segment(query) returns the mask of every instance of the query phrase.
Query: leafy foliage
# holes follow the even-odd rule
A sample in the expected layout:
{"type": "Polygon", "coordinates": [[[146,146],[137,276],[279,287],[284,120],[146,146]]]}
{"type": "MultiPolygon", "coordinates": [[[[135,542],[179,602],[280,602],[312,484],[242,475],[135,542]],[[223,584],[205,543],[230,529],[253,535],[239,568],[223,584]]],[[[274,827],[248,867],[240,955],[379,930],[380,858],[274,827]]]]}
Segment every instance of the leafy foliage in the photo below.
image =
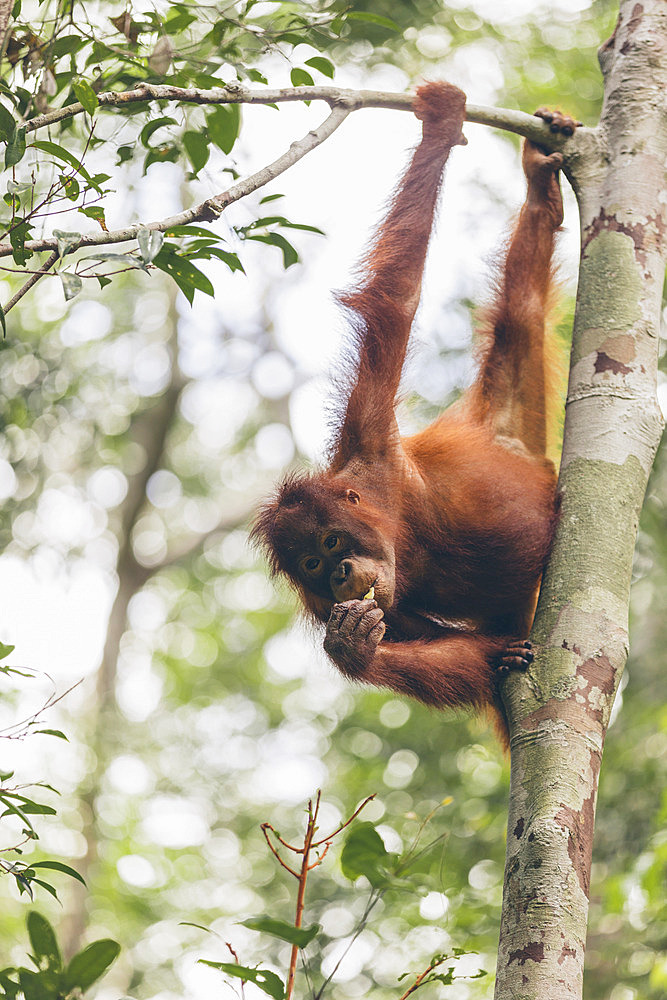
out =
{"type": "Polygon", "coordinates": [[[30,959],[35,967],[8,967],[0,970],[0,986],[6,1000],[76,1000],[104,975],[119,954],[120,946],[110,939],[97,940],[72,957],[68,963],[64,963],[53,927],[44,916],[34,910],[27,915],[27,926],[31,949],[30,959]]]}
{"type": "MultiPolygon", "coordinates": [[[[59,871],[85,884],[79,873],[61,861],[50,859],[24,861],[22,857],[24,846],[40,838],[31,816],[55,816],[57,811],[54,807],[36,799],[34,789],[43,789],[55,794],[55,789],[45,782],[35,782],[30,785],[15,783],[13,771],[0,771],[0,804],[5,807],[0,814],[0,820],[14,819],[14,823],[0,823],[3,834],[7,836],[10,830],[18,831],[18,844],[0,851],[0,872],[13,877],[20,895],[26,893],[32,901],[34,897],[34,887],[39,886],[56,899],[57,893],[53,885],[36,875],[37,870],[59,871]]],[[[28,735],[47,735],[66,741],[67,737],[61,730],[40,728],[43,724],[42,715],[56,704],[59,698],[52,694],[40,711],[0,732],[0,738],[11,739],[22,738],[28,735]]],[[[0,672],[5,678],[16,677],[27,678],[34,676],[31,672],[0,663],[0,672]]],[[[13,653],[15,646],[0,642],[0,661],[4,660],[13,653]]]]}
{"type": "MultiPolygon", "coordinates": [[[[242,981],[253,983],[274,1000],[292,1000],[299,953],[309,995],[315,1000],[328,994],[337,971],[371,921],[371,914],[389,891],[406,888],[405,874],[417,858],[427,855],[440,841],[440,836],[423,848],[420,839],[432,815],[422,824],[414,841],[401,856],[389,854],[373,822],[354,823],[356,817],[375,797],[367,797],[349,818],[328,835],[317,833],[321,796],[319,790],[313,806],[313,799],[308,803],[306,828],[302,843],[291,845],[268,823],[261,825],[269,848],[282,868],[298,880],[298,888],[294,924],[265,915],[241,920],[242,926],[292,944],[289,973],[284,979],[262,965],[251,967],[239,964],[237,953],[230,942],[225,945],[237,961],[233,963],[201,959],[201,963],[242,981]],[[327,970],[321,956],[326,953],[322,928],[318,923],[305,929],[301,925],[309,871],[321,867],[332,843],[347,829],[340,860],[342,873],[352,882],[363,876],[369,885],[367,898],[355,926],[351,930],[346,944],[332,968],[327,970]],[[294,870],[281,854],[281,850],[300,857],[300,864],[294,870]],[[314,942],[318,948],[307,949],[314,942]]],[[[458,972],[458,960],[467,953],[462,948],[454,948],[452,952],[436,954],[399,999],[404,1000],[419,988],[435,981],[450,986],[455,980],[484,977],[486,972],[458,972]]],[[[411,974],[404,973],[396,978],[399,983],[411,974]]],[[[416,882],[409,887],[414,891],[419,887],[416,882]]]]}
{"type": "MultiPolygon", "coordinates": [[[[165,11],[132,12],[131,6],[106,18],[108,4],[85,5],[75,0],[65,15],[59,4],[30,21],[32,8],[17,2],[0,73],[0,136],[8,176],[0,220],[0,260],[3,241],[9,241],[14,269],[32,268],[37,245],[30,245],[38,228],[52,216],[68,216],[69,232],[57,237],[59,258],[74,254],[86,233],[84,219],[94,223],[89,233],[107,233],[106,208],[110,194],[130,184],[133,164],[141,164],[144,175],[155,163],[180,163],[192,181],[214,160],[214,171],[237,173],[229,159],[241,131],[240,105],[182,103],[176,117],[144,98],[138,105],[136,88],[166,82],[189,93],[236,83],[267,84],[255,64],[259,56],[274,53],[290,58],[298,45],[316,49],[340,35],[349,14],[343,5],[314,4],[309,8],[282,2],[269,9],[253,0],[231,7],[224,3],[207,5],[193,13],[190,4],[171,3],[165,11]],[[117,155],[115,175],[88,166],[103,153],[107,164],[114,150],[117,155]],[[40,137],[48,125],[48,139],[40,137]]],[[[138,266],[157,267],[170,275],[191,303],[196,291],[212,294],[210,282],[192,261],[217,258],[234,270],[242,270],[237,254],[221,234],[207,229],[204,240],[186,240],[147,257],[143,247],[106,255],[83,254],[56,265],[67,301],[80,293],[86,279],[95,278],[103,285],[119,271],[138,266]]],[[[251,236],[247,226],[236,229],[236,235],[280,248],[286,268],[298,261],[298,252],[276,227],[292,227],[282,216],[274,217],[269,228],[257,219],[251,236]]],[[[334,64],[323,55],[308,59],[309,70],[295,65],[292,79],[312,84],[313,73],[330,80],[334,64]]],[[[112,242],[134,242],[133,236],[119,232],[112,242]]]]}

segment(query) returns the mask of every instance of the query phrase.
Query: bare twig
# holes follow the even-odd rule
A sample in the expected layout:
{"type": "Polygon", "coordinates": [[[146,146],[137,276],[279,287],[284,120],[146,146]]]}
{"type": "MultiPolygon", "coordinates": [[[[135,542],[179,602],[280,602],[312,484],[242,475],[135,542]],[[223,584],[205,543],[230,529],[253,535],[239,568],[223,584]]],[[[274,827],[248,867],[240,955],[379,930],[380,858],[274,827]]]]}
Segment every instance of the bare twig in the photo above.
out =
{"type": "Polygon", "coordinates": [[[48,273],[59,258],[59,254],[57,250],[51,253],[47,259],[38,270],[34,272],[31,276],[7,303],[4,307],[5,316],[20,300],[44,275],[48,273]]]}
{"type": "Polygon", "coordinates": [[[278,834],[270,823],[265,823],[260,826],[263,831],[270,831],[277,840],[287,849],[298,854],[303,854],[303,847],[297,847],[288,843],[278,834]]]}
{"type": "Polygon", "coordinates": [[[402,995],[398,1000],[404,1000],[416,991],[420,986],[425,985],[424,981],[426,978],[434,969],[448,961],[449,961],[449,957],[445,956],[435,960],[420,974],[416,977],[415,981],[402,995]]]}
{"type": "MultiPolygon", "coordinates": [[[[375,798],[375,793],[367,797],[348,818],[327,836],[318,841],[313,840],[317,829],[317,821],[321,800],[321,790],[317,790],[315,801],[309,800],[307,807],[307,822],[303,845],[299,847],[290,844],[281,837],[268,822],[261,825],[262,832],[272,853],[282,867],[299,881],[295,912],[294,927],[298,929],[302,923],[308,874],[322,863],[334,838],[344,830],[370,801],[375,798]],[[303,857],[298,871],[290,867],[282,858],[270,838],[270,833],[285,848],[303,857]],[[310,855],[313,850],[317,851],[324,844],[324,848],[313,863],[310,863],[310,855]]],[[[291,951],[288,979],[286,991],[286,1000],[291,1000],[293,994],[299,946],[294,944],[291,951]]]]}
{"type": "MultiPolygon", "coordinates": [[[[283,860],[278,851],[272,843],[269,836],[269,831],[277,837],[278,836],[272,826],[267,823],[261,824],[261,829],[271,852],[283,868],[296,878],[299,878],[299,872],[293,869],[283,860]]],[[[290,847],[290,849],[295,850],[295,849],[290,847]]],[[[289,847],[291,845],[284,845],[289,847]]]]}
{"type": "Polygon", "coordinates": [[[30,715],[19,721],[0,730],[0,738],[16,739],[20,739],[27,734],[31,727],[39,723],[42,715],[68,696],[71,692],[81,684],[82,680],[77,681],[58,696],[55,691],[55,683],[50,675],[44,672],[40,672],[50,681],[54,688],[53,693],[49,696],[41,707],[30,715]]]}
{"type": "MultiPolygon", "coordinates": [[[[296,929],[301,927],[303,915],[307,877],[310,869],[309,862],[309,855],[312,848],[321,799],[321,790],[318,789],[314,808],[311,799],[308,803],[307,812],[308,818],[302,853],[303,855],[297,895],[294,925],[296,929]]],[[[286,1000],[291,1000],[293,994],[299,948],[297,944],[293,944],[291,952],[287,986],[286,991],[286,1000]]]]}
{"type": "Polygon", "coordinates": [[[317,848],[323,844],[328,844],[344,829],[348,826],[365,807],[370,802],[375,798],[377,793],[374,793],[366,797],[350,817],[331,833],[321,840],[313,843],[313,848],[317,848]]]}
{"type": "MultiPolygon", "coordinates": [[[[225,945],[234,959],[237,965],[240,965],[240,962],[238,954],[230,942],[225,942],[225,945]]],[[[245,996],[244,986],[246,981],[241,979],[240,988],[242,1000],[245,996]]]]}

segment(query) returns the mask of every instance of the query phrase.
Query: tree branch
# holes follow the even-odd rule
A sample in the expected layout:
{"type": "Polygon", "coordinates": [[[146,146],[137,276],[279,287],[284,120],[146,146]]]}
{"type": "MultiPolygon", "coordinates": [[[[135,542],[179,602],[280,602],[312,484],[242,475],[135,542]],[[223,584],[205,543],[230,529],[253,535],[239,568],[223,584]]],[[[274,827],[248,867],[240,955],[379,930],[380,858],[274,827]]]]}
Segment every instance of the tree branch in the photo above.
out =
{"type": "Polygon", "coordinates": [[[3,311],[6,315],[20,300],[44,275],[48,273],[59,258],[59,254],[58,250],[54,250],[36,272],[34,272],[31,276],[6,304],[3,311]]]}
{"type": "MultiPolygon", "coordinates": [[[[139,84],[133,91],[119,92],[105,92],[97,95],[101,107],[118,107],[129,104],[150,101],[169,101],[202,105],[229,104],[247,104],[268,105],[278,103],[323,100],[333,109],[337,107],[352,111],[370,107],[404,111],[412,111],[414,95],[372,90],[354,90],[327,85],[254,90],[232,82],[224,87],[210,89],[182,88],[165,85],[139,84]]],[[[466,104],[466,117],[468,121],[506,130],[535,139],[549,140],[553,143],[554,137],[545,123],[532,115],[509,109],[495,108],[466,104]]],[[[25,124],[25,131],[29,133],[82,113],[85,109],[77,102],[62,108],[37,116],[25,124]]]]}
{"type": "MultiPolygon", "coordinates": [[[[333,110],[319,127],[310,131],[274,161],[230,188],[175,216],[145,224],[137,224],[118,230],[83,235],[77,249],[134,241],[141,228],[163,232],[180,225],[213,221],[231,204],[265,185],[297,162],[328,138],[353,110],[369,107],[411,111],[414,95],[365,90],[355,91],[330,86],[271,89],[256,91],[237,85],[209,90],[202,90],[142,84],[133,91],[103,93],[98,96],[101,106],[116,106],[143,101],[166,100],[199,104],[227,104],[232,103],[267,104],[313,100],[325,100],[333,110]]],[[[502,129],[526,136],[550,149],[562,148],[565,142],[576,145],[581,139],[581,129],[569,140],[553,135],[543,120],[519,111],[466,105],[466,117],[468,121],[502,129]]],[[[26,131],[31,132],[82,112],[84,107],[78,103],[34,118],[26,126],[26,131]]],[[[25,242],[25,248],[31,252],[57,251],[57,242],[53,237],[25,242]]],[[[0,244],[0,258],[11,255],[12,247],[8,244],[0,244]]],[[[43,267],[34,280],[46,273],[43,267]]],[[[21,292],[21,296],[30,288],[29,284],[21,292]]]]}
{"type": "MultiPolygon", "coordinates": [[[[136,239],[139,230],[143,228],[164,232],[178,226],[204,221],[213,221],[232,203],[246,196],[269,182],[293,165],[327,139],[342,123],[351,111],[340,106],[335,108],[319,127],[310,131],[301,139],[292,143],[288,150],[274,161],[226,190],[183,212],[163,220],[142,225],[138,224],[119,230],[83,235],[76,249],[95,246],[121,243],[136,239]]],[[[57,241],[53,237],[40,240],[26,241],[25,248],[34,252],[57,249],[57,241]]],[[[0,244],[0,258],[10,255],[13,248],[7,244],[0,244]]]]}

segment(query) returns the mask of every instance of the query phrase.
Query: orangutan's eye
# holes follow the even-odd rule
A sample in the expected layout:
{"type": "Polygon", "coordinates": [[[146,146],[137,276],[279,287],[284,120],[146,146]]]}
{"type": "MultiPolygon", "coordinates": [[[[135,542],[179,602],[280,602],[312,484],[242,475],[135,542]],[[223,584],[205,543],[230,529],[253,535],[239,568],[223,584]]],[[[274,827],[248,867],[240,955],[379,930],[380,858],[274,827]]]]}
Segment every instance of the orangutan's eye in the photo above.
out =
{"type": "Polygon", "coordinates": [[[321,564],[321,560],[316,557],[310,557],[304,560],[303,566],[307,573],[313,574],[317,572],[320,568],[321,564]]]}
{"type": "Polygon", "coordinates": [[[341,543],[338,535],[332,534],[325,538],[324,542],[324,546],[329,550],[333,551],[334,549],[339,548],[341,543]]]}

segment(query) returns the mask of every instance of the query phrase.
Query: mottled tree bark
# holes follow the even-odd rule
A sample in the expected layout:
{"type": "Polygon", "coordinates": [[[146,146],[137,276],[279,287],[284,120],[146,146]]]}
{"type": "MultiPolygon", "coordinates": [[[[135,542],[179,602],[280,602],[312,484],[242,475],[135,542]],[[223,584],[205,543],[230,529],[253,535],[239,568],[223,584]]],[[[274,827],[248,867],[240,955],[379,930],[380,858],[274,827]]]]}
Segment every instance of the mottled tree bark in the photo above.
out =
{"type": "Polygon", "coordinates": [[[656,398],[659,321],[667,248],[667,4],[662,0],[622,0],[616,31],[599,52],[606,93],[599,126],[580,130],[567,146],[565,170],[574,188],[580,208],[582,249],[561,471],[562,515],[556,543],[545,578],[533,632],[539,653],[528,675],[508,678],[504,692],[511,728],[512,765],[504,896],[495,1000],[567,1000],[581,998],[596,797],[602,750],[610,713],[627,655],[629,587],[638,517],[663,424],[656,398]]]}

